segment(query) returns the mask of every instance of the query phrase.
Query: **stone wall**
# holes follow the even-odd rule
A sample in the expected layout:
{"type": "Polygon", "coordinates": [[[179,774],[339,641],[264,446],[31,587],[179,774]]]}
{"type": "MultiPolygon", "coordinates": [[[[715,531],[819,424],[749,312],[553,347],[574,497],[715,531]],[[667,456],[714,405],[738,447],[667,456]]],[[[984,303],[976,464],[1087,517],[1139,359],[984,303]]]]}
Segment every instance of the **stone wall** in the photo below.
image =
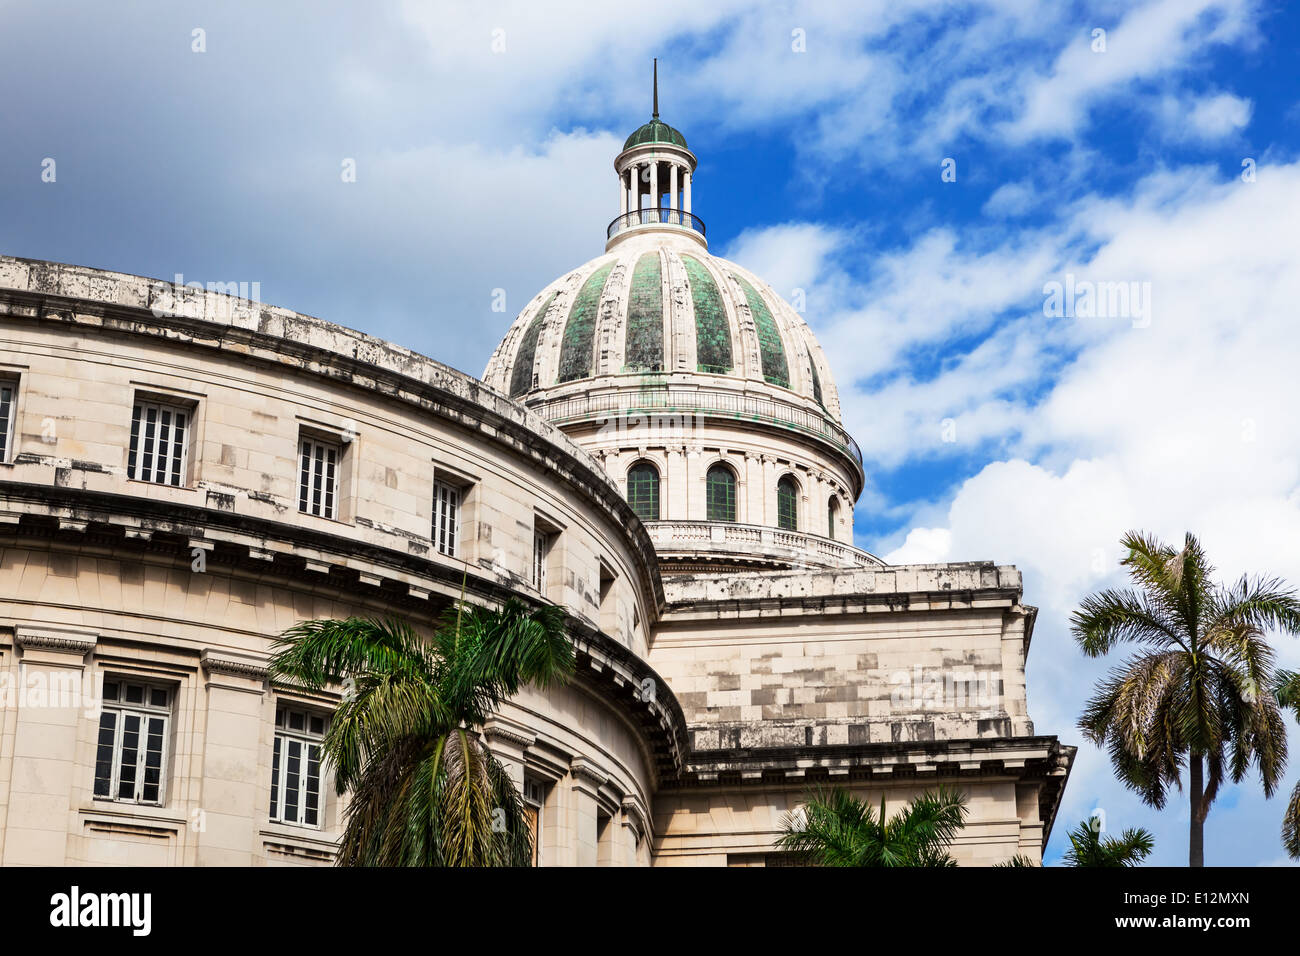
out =
{"type": "Polygon", "coordinates": [[[657,633],[650,660],[672,685],[689,723],[693,749],[872,743],[1032,735],[1025,696],[1024,664],[1035,611],[1020,604],[1020,575],[1014,568],[975,563],[963,565],[902,566],[845,572],[819,571],[667,579],[668,606],[657,633]]]}

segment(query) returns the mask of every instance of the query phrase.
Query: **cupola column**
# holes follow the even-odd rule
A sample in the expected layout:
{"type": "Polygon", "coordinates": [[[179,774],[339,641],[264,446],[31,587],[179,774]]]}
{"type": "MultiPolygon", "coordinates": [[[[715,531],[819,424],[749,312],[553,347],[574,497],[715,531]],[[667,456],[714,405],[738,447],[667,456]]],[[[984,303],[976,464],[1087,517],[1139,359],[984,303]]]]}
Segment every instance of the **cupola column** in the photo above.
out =
{"type": "Polygon", "coordinates": [[[638,182],[638,172],[636,164],[631,164],[628,168],[628,203],[630,212],[636,211],[639,207],[638,182]]]}
{"type": "Polygon", "coordinates": [[[678,171],[679,169],[678,164],[674,163],[670,165],[670,193],[669,208],[675,211],[678,209],[678,186],[679,182],[678,171]]]}
{"type": "Polygon", "coordinates": [[[687,214],[692,212],[691,186],[692,176],[689,168],[684,171],[684,210],[687,214]]]}
{"type": "Polygon", "coordinates": [[[650,184],[651,208],[656,208],[660,206],[661,199],[659,191],[658,180],[658,162],[653,160],[650,164],[650,184]]]}
{"type": "Polygon", "coordinates": [[[620,202],[620,215],[624,215],[628,212],[629,192],[623,179],[623,175],[620,172],[617,177],[619,182],[620,202]]]}

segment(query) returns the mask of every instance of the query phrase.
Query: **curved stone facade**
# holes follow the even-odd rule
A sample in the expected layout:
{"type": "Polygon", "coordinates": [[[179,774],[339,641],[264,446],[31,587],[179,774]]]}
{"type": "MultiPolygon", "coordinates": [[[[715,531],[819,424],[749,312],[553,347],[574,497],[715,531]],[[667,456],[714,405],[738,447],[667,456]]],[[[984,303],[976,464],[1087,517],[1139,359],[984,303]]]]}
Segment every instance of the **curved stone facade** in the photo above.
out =
{"type": "Polygon", "coordinates": [[[424,628],[458,595],[490,604],[510,595],[565,606],[580,654],[578,679],[546,697],[529,690],[505,707],[485,733],[517,778],[545,794],[543,863],[649,863],[653,838],[651,797],[662,776],[682,771],[686,736],[680,707],[645,659],[664,595],[652,542],[611,480],[560,432],[461,373],[387,343],[283,309],[98,270],[0,258],[0,385],[7,389],[5,454],[0,460],[0,756],[0,859],[5,863],[243,864],[328,861],[340,831],[341,805],[325,779],[314,826],[268,820],[278,711],[328,715],[338,695],[307,693],[268,683],[264,666],[273,638],[301,619],[398,613],[424,628]],[[101,716],[117,686],[157,691],[162,787],[124,801],[99,792],[101,716]],[[332,496],[304,476],[318,460],[303,448],[333,450],[332,496]],[[547,540],[539,571],[537,535],[547,540]]]}

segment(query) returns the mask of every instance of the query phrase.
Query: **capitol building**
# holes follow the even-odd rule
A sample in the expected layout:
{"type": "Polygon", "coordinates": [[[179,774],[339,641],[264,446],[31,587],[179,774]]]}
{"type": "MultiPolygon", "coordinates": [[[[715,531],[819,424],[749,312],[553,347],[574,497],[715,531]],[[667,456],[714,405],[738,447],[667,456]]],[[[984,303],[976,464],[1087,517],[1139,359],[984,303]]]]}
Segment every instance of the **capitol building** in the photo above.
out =
{"type": "Polygon", "coordinates": [[[853,545],[854,509],[871,466],[844,427],[832,366],[804,319],[759,276],[711,253],[691,196],[697,160],[682,134],[659,119],[657,109],[615,158],[604,252],[541,289],[510,326],[479,378],[351,329],[223,291],[50,262],[0,256],[0,865],[329,865],[345,810],[318,747],[342,690],[311,692],[267,678],[272,640],[303,619],[397,615],[425,629],[458,597],[492,606],[511,596],[563,606],[577,651],[577,675],[558,690],[525,689],[481,729],[535,814],[539,865],[777,866],[782,818],[817,788],[840,787],[892,808],[942,784],[967,793],[971,814],[951,853],[964,865],[989,865],[1021,853],[1040,860],[1076,750],[1033,727],[1023,679],[1036,617],[1016,568],[991,561],[892,566],[853,545]]]}

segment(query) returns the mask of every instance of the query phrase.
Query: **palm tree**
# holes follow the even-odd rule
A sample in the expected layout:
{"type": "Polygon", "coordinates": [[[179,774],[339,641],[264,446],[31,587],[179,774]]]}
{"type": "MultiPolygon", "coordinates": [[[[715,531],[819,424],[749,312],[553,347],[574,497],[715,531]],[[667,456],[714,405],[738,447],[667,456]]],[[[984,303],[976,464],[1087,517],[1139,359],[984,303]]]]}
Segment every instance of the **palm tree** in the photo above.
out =
{"type": "Polygon", "coordinates": [[[1178,550],[1141,533],[1129,531],[1121,541],[1128,555],[1121,561],[1138,589],[1104,590],[1085,599],[1072,618],[1072,632],[1085,655],[1099,658],[1126,641],[1138,651],[1101,681],[1079,724],[1088,740],[1108,748],[1117,777],[1154,808],[1164,808],[1169,786],[1181,787],[1181,772],[1187,768],[1190,805],[1189,866],[1204,866],[1203,823],[1225,777],[1240,783],[1254,763],[1267,796],[1271,796],[1283,773],[1287,751],[1285,727],[1276,698],[1266,691],[1275,686],[1272,649],[1262,637],[1270,628],[1300,634],[1300,601],[1276,579],[1243,578],[1231,587],[1211,583],[1212,570],[1197,539],[1189,533],[1178,550]]]}
{"type": "Polygon", "coordinates": [[[323,752],[335,771],[338,793],[352,792],[337,860],[340,865],[397,866],[527,865],[531,856],[531,837],[520,797],[510,777],[481,742],[478,729],[495,709],[528,682],[543,687],[566,679],[573,671],[573,647],[564,630],[564,611],[551,605],[532,609],[513,597],[497,611],[458,603],[426,639],[401,620],[308,620],[286,630],[270,663],[271,676],[317,689],[334,682],[348,688],[324,738],[323,752]]]}
{"type": "Polygon", "coordinates": [[[872,807],[843,790],[811,793],[802,814],[786,813],[782,823],[783,835],[777,840],[776,847],[791,852],[812,865],[851,867],[953,867],[957,863],[946,851],[963,824],[968,811],[964,794],[940,788],[936,793],[927,792],[911,801],[904,810],[888,819],[883,797],[878,815],[872,807]]]}
{"type": "Polygon", "coordinates": [[[1141,863],[1153,850],[1154,844],[1152,835],[1143,828],[1128,828],[1118,838],[1103,837],[1091,821],[1084,820],[1068,833],[1071,846],[1062,859],[1066,867],[1134,867],[1141,863]]]}
{"type": "MultiPolygon", "coordinates": [[[[1292,792],[1284,817],[1282,835],[1284,847],[1291,858],[1300,859],[1300,781],[1292,792]]],[[[1300,721],[1300,673],[1280,670],[1275,674],[1276,682],[1275,696],[1281,706],[1292,708],[1300,721]]]]}

